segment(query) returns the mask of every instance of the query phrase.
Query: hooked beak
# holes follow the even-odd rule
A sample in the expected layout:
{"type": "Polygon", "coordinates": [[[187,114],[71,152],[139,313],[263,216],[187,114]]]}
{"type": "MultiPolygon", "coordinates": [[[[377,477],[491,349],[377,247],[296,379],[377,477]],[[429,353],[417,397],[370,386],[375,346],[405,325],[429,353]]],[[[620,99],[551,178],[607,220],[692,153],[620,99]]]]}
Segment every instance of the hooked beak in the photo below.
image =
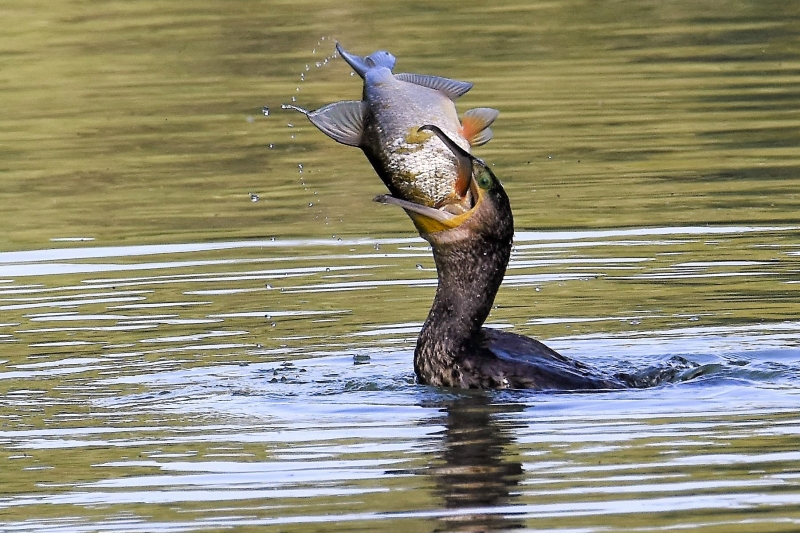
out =
{"type": "Polygon", "coordinates": [[[375,202],[397,205],[404,208],[421,234],[428,234],[451,229],[458,227],[470,218],[483,200],[484,191],[477,186],[472,176],[472,163],[476,158],[464,150],[450,139],[441,129],[433,125],[423,125],[418,131],[430,131],[437,135],[459,160],[459,166],[469,169],[467,188],[471,191],[475,202],[471,209],[461,214],[456,215],[446,211],[418,204],[389,195],[380,195],[374,198],[375,202]]]}
{"type": "Polygon", "coordinates": [[[402,207],[412,220],[418,231],[422,234],[428,234],[453,229],[458,227],[471,217],[476,208],[480,205],[483,197],[483,191],[472,183],[471,189],[476,199],[475,205],[467,212],[457,215],[438,209],[410,202],[387,194],[376,196],[373,200],[380,203],[396,205],[402,207]]]}

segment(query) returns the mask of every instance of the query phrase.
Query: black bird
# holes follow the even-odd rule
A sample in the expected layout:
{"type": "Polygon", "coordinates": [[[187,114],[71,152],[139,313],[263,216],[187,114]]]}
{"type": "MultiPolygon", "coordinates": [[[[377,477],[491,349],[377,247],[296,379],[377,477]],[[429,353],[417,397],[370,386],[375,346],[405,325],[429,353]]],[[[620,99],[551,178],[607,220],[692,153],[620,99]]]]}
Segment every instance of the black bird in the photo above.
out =
{"type": "Polygon", "coordinates": [[[463,150],[436,126],[426,125],[419,130],[434,132],[456,155],[460,164],[472,168],[471,188],[473,205],[467,212],[457,215],[388,195],[377,196],[375,201],[398,205],[406,210],[421,236],[431,244],[438,274],[438,284],[432,307],[419,335],[415,351],[414,365],[417,378],[420,383],[446,387],[557,390],[616,389],[628,387],[627,381],[561,355],[542,343],[522,335],[482,327],[490,311],[508,265],[514,229],[510,202],[500,182],[484,162],[463,150]]]}

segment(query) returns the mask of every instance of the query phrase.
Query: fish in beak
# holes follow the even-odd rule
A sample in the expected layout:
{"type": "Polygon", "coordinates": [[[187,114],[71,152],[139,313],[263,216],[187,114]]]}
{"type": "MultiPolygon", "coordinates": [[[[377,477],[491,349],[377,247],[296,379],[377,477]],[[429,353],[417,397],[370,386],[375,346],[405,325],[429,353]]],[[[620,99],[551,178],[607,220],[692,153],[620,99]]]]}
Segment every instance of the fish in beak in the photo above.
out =
{"type": "Polygon", "coordinates": [[[462,227],[466,222],[471,220],[476,213],[487,211],[487,207],[483,204],[489,202],[494,211],[498,208],[503,212],[498,214],[511,220],[511,211],[508,199],[500,183],[486,164],[462,148],[445,134],[437,125],[423,125],[420,130],[434,133],[452,152],[458,163],[459,167],[468,169],[468,179],[467,184],[470,202],[463,213],[452,213],[444,208],[436,208],[416,203],[389,195],[379,195],[373,200],[380,203],[396,205],[402,207],[412,220],[420,234],[425,237],[432,234],[462,227]]]}
{"type": "Polygon", "coordinates": [[[395,57],[387,51],[379,51],[364,57],[349,53],[337,42],[336,51],[364,81],[362,100],[337,102],[313,111],[307,111],[294,106],[285,106],[305,113],[311,122],[326,135],[343,144],[361,148],[392,195],[397,198],[434,208],[445,208],[454,215],[468,211],[473,203],[470,192],[471,165],[464,165],[448,143],[457,145],[460,150],[468,154],[471,147],[483,145],[492,138],[490,125],[499,114],[495,109],[478,108],[467,111],[460,120],[453,102],[472,87],[471,83],[436,76],[404,73],[394,74],[395,57]],[[422,125],[431,125],[445,134],[447,141],[430,129],[422,125]]]}

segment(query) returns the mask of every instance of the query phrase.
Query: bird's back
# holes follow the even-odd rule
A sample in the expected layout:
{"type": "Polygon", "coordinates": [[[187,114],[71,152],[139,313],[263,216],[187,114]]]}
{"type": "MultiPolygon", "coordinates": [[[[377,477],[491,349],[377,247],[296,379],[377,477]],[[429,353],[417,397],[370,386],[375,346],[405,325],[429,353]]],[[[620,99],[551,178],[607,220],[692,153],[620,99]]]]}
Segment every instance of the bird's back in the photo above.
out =
{"type": "Polygon", "coordinates": [[[463,378],[468,382],[467,386],[481,388],[511,388],[545,390],[588,390],[625,388],[626,384],[617,377],[585,364],[563,356],[542,343],[528,337],[495,329],[482,328],[473,350],[463,358],[461,365],[463,378]]]}

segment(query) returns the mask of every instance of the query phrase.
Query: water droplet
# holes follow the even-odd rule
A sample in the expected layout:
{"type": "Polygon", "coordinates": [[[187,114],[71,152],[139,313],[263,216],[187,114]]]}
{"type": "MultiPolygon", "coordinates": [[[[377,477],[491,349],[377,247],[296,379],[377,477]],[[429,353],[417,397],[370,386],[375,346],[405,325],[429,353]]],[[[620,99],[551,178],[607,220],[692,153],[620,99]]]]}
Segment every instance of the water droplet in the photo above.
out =
{"type": "Polygon", "coordinates": [[[276,322],[271,322],[271,327],[276,327],[276,322]]]}
{"type": "Polygon", "coordinates": [[[303,164],[301,163],[299,163],[298,166],[299,169],[302,173],[303,168],[303,164]]]}
{"type": "Polygon", "coordinates": [[[293,133],[290,137],[291,139],[295,139],[295,135],[293,133]]]}
{"type": "Polygon", "coordinates": [[[351,77],[355,76],[355,72],[352,72],[351,70],[350,75],[351,77]]]}
{"type": "Polygon", "coordinates": [[[274,146],[274,144],[272,143],[271,144],[270,142],[269,147],[271,150],[274,146]]]}
{"type": "Polygon", "coordinates": [[[423,269],[423,265],[421,264],[416,264],[416,269],[421,270],[423,269]]]}
{"type": "Polygon", "coordinates": [[[310,69],[309,65],[307,63],[305,66],[305,71],[309,71],[310,69]]]}
{"type": "Polygon", "coordinates": [[[289,128],[293,128],[295,126],[291,123],[287,123],[287,125],[289,128]]]}
{"type": "Polygon", "coordinates": [[[269,290],[273,289],[273,286],[271,284],[268,283],[265,285],[266,289],[271,289],[269,290]]]}
{"type": "Polygon", "coordinates": [[[270,240],[273,242],[277,239],[273,236],[270,240]]]}
{"type": "Polygon", "coordinates": [[[326,272],[330,272],[331,271],[330,267],[326,267],[325,270],[326,272]]]}
{"type": "Polygon", "coordinates": [[[291,100],[292,102],[296,102],[297,100],[298,99],[294,96],[292,96],[291,100]]]}
{"type": "Polygon", "coordinates": [[[379,250],[380,248],[379,242],[378,244],[377,242],[374,246],[375,251],[376,250],[379,250]]]}
{"type": "Polygon", "coordinates": [[[314,203],[313,205],[313,202],[309,202],[308,207],[313,207],[314,203]]]}
{"type": "Polygon", "coordinates": [[[266,106],[265,105],[262,109],[262,112],[264,116],[269,116],[270,112],[269,108],[266,106]]]}
{"type": "Polygon", "coordinates": [[[315,65],[318,69],[319,68],[323,65],[319,62],[316,62],[315,65]]]}
{"type": "Polygon", "coordinates": [[[252,202],[257,202],[259,201],[259,197],[257,194],[253,193],[249,193],[251,201],[252,202]]]}
{"type": "Polygon", "coordinates": [[[305,74],[303,73],[301,73],[300,76],[301,81],[304,81],[305,77],[305,74]]]}
{"type": "Polygon", "coordinates": [[[312,52],[312,54],[315,54],[316,53],[316,49],[313,49],[312,52]]]}
{"type": "Polygon", "coordinates": [[[535,287],[535,292],[541,292],[541,287],[535,287]]]}
{"type": "Polygon", "coordinates": [[[688,319],[690,321],[699,321],[699,317],[695,316],[693,316],[688,319]]]}

